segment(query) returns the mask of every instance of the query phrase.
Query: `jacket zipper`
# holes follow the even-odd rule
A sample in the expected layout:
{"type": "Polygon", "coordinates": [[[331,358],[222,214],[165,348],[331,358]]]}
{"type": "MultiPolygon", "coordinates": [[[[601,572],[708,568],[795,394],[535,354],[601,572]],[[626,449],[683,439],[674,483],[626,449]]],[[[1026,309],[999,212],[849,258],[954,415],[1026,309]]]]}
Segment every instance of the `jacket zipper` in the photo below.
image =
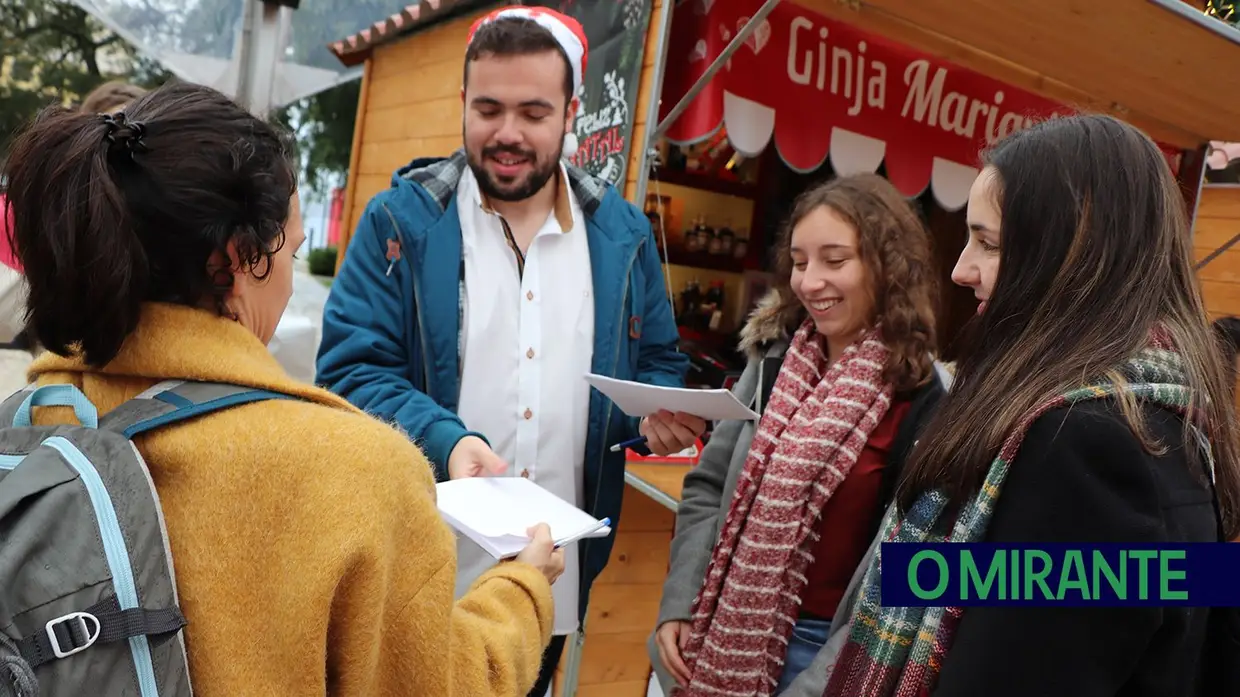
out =
{"type": "Polygon", "coordinates": [[[409,269],[410,277],[409,281],[412,287],[415,299],[414,318],[417,329],[417,336],[422,353],[421,367],[423,375],[423,393],[430,397],[430,379],[428,365],[428,356],[421,313],[422,305],[414,272],[414,268],[411,257],[408,253],[400,227],[387,205],[383,204],[384,211],[388,216],[401,248],[401,254],[409,269]]]}
{"type": "MultiPolygon", "coordinates": [[[[618,319],[616,350],[612,368],[609,377],[614,377],[617,371],[620,352],[619,348],[624,339],[624,331],[625,327],[624,314],[628,305],[627,301],[630,287],[631,271],[641,247],[646,242],[643,236],[634,249],[627,265],[618,319]]],[[[610,417],[614,404],[609,401],[605,414],[603,436],[601,442],[601,451],[599,457],[599,476],[596,482],[596,489],[593,499],[594,505],[590,515],[597,517],[596,513],[602,480],[603,466],[608,449],[606,444],[609,433],[610,417]]],[[[591,540],[583,540],[582,560],[586,555],[586,550],[591,540]]]]}
{"type": "MultiPolygon", "coordinates": [[[[623,340],[624,328],[624,313],[628,305],[627,298],[629,291],[632,267],[645,240],[643,236],[634,249],[627,264],[619,314],[615,357],[609,377],[614,377],[618,366],[620,352],[619,348],[623,340]]],[[[603,474],[603,466],[607,451],[607,441],[611,415],[614,404],[609,402],[605,414],[599,461],[599,474],[597,478],[591,515],[597,518],[597,509],[603,474]]],[[[585,539],[580,542],[581,550],[580,557],[583,575],[588,552],[593,539],[585,539]]],[[[574,636],[579,649],[584,643],[584,627],[585,617],[579,616],[580,627],[574,636]]],[[[612,521],[614,531],[616,522],[612,521]]]]}
{"type": "Polygon", "coordinates": [[[759,359],[758,366],[758,381],[757,388],[755,392],[755,397],[756,411],[761,417],[763,406],[764,376],[765,354],[759,359]]]}

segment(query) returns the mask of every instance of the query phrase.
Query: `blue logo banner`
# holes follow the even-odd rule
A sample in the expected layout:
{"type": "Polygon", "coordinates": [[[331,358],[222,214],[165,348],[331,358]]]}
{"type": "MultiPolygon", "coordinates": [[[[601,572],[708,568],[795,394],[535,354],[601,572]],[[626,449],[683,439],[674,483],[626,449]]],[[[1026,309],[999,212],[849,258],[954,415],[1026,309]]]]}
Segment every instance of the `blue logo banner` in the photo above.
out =
{"type": "Polygon", "coordinates": [[[1214,543],[1174,544],[1096,544],[882,543],[881,548],[881,603],[887,607],[977,606],[1013,605],[1038,606],[1185,606],[1240,607],[1240,544],[1214,543]]]}

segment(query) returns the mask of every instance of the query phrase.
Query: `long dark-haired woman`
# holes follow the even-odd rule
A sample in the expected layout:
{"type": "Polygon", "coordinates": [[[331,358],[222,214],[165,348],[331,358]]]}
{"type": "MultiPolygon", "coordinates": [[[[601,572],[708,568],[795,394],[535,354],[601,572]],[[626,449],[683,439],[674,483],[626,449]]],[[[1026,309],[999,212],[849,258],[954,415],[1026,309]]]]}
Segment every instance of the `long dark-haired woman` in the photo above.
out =
{"type": "MultiPolygon", "coordinates": [[[[990,153],[969,197],[968,241],[952,278],[974,290],[980,304],[975,344],[959,363],[955,383],[916,447],[882,535],[891,540],[1016,543],[1209,543],[1233,537],[1240,528],[1240,475],[1233,411],[1224,367],[1210,331],[1196,279],[1183,199],[1157,146],[1139,131],[1109,116],[1077,116],[1045,122],[1002,141],[990,153]],[[1217,489],[1217,518],[1210,478],[1217,489]]],[[[1187,697],[1209,694],[1204,674],[1219,667],[1206,658],[1211,609],[1179,607],[1035,607],[893,608],[880,605],[877,558],[868,568],[826,695],[856,697],[903,695],[1038,697],[1187,697]]],[[[823,695],[820,686],[794,686],[796,695],[823,695]]]]}
{"type": "Polygon", "coordinates": [[[686,476],[652,654],[666,691],[678,683],[688,697],[722,694],[767,695],[777,693],[814,659],[824,642],[837,605],[875,533],[917,429],[944,391],[934,367],[934,264],[928,234],[910,205],[886,179],[869,174],[843,177],[812,188],[799,197],[780,244],[776,293],[756,310],[743,333],[749,363],[735,391],[762,415],[760,423],[732,421],[719,425],[698,466],[686,476]]]}

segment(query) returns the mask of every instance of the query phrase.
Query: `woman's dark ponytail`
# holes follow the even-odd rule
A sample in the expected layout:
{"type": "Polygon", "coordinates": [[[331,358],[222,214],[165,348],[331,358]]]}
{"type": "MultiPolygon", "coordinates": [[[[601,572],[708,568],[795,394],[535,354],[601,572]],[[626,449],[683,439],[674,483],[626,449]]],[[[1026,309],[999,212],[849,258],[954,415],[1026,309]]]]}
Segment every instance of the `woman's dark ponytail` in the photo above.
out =
{"type": "Polygon", "coordinates": [[[8,202],[13,214],[12,238],[30,287],[26,320],[41,345],[61,355],[79,349],[88,363],[103,364],[116,355],[124,339],[137,325],[147,273],[146,255],[133,229],[122,181],[124,175],[115,171],[116,165],[139,167],[116,137],[117,127],[114,118],[51,107],[16,141],[7,161],[8,202]]]}
{"type": "Polygon", "coordinates": [[[206,308],[222,308],[237,273],[263,277],[281,243],[296,184],[292,145],[285,133],[258,119],[214,89],[187,83],[172,83],[140,97],[121,112],[105,115],[80,113],[57,107],[48,108],[15,140],[5,168],[8,183],[7,202],[13,214],[12,239],[29,284],[26,321],[40,344],[61,355],[78,354],[90,365],[100,366],[114,359],[130,333],[138,326],[144,303],[163,302],[206,308]],[[231,258],[240,265],[213,276],[208,270],[231,258]]]}

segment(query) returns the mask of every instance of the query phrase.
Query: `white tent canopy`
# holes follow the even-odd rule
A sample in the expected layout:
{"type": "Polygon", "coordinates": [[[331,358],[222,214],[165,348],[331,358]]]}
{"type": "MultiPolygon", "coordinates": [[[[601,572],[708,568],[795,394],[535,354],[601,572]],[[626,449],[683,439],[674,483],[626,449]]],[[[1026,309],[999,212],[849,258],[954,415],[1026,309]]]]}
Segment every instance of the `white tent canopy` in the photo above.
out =
{"type": "Polygon", "coordinates": [[[309,0],[298,10],[271,7],[266,16],[272,19],[269,26],[246,22],[246,12],[255,6],[246,0],[70,0],[180,79],[208,85],[234,97],[239,97],[239,67],[242,63],[242,37],[245,32],[262,32],[258,39],[263,52],[252,60],[275,64],[264,99],[259,111],[278,108],[361,76],[358,69],[345,68],[327,48],[328,43],[342,35],[368,27],[376,13],[398,4],[400,0],[309,0]]]}

